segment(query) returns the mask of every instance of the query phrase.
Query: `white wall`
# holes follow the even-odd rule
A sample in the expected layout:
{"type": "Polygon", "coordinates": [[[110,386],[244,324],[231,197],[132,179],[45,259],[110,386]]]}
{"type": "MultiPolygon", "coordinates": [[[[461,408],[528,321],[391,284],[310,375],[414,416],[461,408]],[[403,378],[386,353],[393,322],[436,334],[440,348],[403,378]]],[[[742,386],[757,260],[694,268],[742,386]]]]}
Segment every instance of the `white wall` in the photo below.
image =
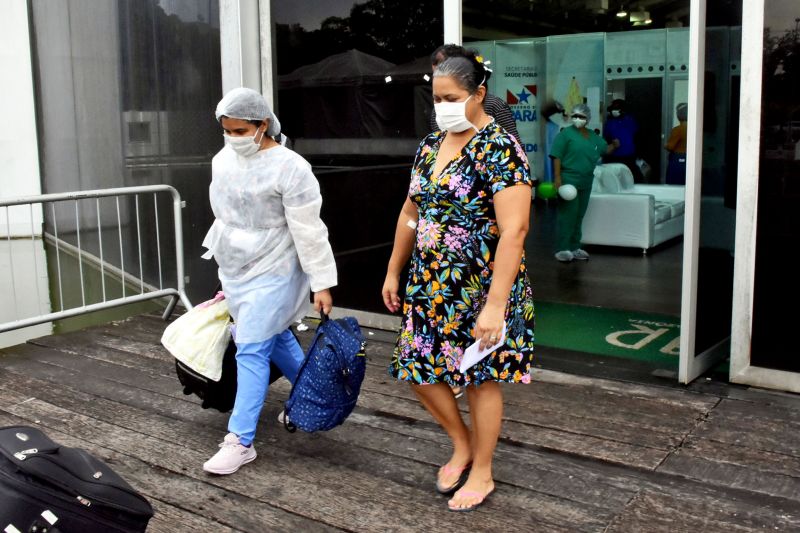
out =
{"type": "MultiPolygon", "coordinates": [[[[0,128],[0,198],[41,194],[41,188],[36,129],[27,1],[4,2],[0,24],[0,86],[2,90],[4,128],[0,128]]],[[[8,209],[11,236],[31,236],[30,209],[26,206],[8,209]]],[[[5,208],[0,208],[0,237],[5,237],[8,231],[5,208]]],[[[34,209],[34,233],[41,234],[41,209],[34,209]]]]}

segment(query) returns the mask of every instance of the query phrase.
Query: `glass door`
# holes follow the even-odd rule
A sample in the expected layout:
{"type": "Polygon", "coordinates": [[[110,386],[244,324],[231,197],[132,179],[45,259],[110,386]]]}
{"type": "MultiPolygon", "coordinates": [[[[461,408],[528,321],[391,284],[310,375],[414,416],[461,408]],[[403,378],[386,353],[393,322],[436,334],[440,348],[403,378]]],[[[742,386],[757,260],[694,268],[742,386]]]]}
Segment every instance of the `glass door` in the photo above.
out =
{"type": "Polygon", "coordinates": [[[733,287],[734,240],[736,217],[736,180],[737,172],[731,139],[737,135],[738,113],[730,112],[739,108],[738,80],[740,45],[741,3],[729,4],[723,7],[700,0],[691,3],[693,25],[690,29],[690,59],[688,85],[688,117],[686,161],[686,225],[684,249],[682,329],[679,382],[688,383],[715,366],[722,365],[730,352],[730,346],[733,287]]]}

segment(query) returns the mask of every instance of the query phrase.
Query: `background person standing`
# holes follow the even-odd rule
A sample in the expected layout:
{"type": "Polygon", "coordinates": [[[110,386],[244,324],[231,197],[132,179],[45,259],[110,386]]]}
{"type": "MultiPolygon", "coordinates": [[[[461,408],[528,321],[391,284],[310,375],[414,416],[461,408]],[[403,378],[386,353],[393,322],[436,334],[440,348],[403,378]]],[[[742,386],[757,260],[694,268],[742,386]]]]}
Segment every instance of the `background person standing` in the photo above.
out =
{"type": "Polygon", "coordinates": [[[688,105],[685,103],[679,103],[676,107],[676,118],[680,121],[678,125],[672,128],[669,138],[664,148],[669,152],[669,156],[666,177],[666,183],[674,185],[685,185],[686,179],[686,156],[688,105]]]}
{"type": "Polygon", "coordinates": [[[320,217],[322,200],[318,183],[308,162],[299,155],[276,142],[274,138],[280,131],[280,124],[260,92],[240,87],[227,93],[217,106],[216,117],[224,133],[225,145],[213,158],[209,197],[215,220],[203,242],[208,251],[202,258],[214,258],[219,267],[219,276],[231,315],[236,324],[237,394],[226,434],[218,452],[202,465],[205,471],[215,474],[230,474],[257,457],[253,441],[269,383],[270,361],[274,361],[288,380],[293,382],[304,359],[304,353],[290,329],[291,324],[304,315],[308,304],[309,288],[313,292],[315,309],[328,314],[332,306],[331,288],[337,284],[337,271],[326,228],[320,217]]]}
{"type": "Polygon", "coordinates": [[[645,179],[640,168],[636,163],[637,156],[636,137],[639,130],[639,126],[635,118],[627,113],[625,100],[615,99],[608,108],[609,114],[604,129],[604,137],[607,143],[615,147],[613,154],[606,155],[604,159],[608,163],[615,162],[624,164],[631,170],[635,183],[643,183],[645,179]]]}
{"type": "Polygon", "coordinates": [[[571,116],[572,125],[564,129],[556,136],[550,154],[553,159],[555,176],[554,184],[557,189],[565,184],[572,184],[577,190],[577,197],[569,201],[559,200],[558,205],[557,241],[555,257],[558,261],[587,260],[590,254],[580,248],[582,236],[582,225],[584,216],[588,207],[594,175],[594,170],[603,155],[614,149],[612,145],[608,145],[604,139],[586,127],[591,115],[590,108],[585,104],[579,104],[573,108],[571,116]]]}

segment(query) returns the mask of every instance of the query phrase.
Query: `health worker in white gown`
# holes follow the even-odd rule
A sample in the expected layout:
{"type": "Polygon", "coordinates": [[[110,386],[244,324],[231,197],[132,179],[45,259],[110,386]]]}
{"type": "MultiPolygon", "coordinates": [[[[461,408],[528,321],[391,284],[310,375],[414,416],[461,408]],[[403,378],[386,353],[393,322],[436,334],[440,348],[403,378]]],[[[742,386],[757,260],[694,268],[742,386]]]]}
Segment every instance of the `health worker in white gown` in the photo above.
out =
{"type": "Polygon", "coordinates": [[[292,383],[305,356],[289,326],[303,316],[311,290],[316,311],[331,312],[332,299],[329,289],[337,284],[337,273],[326,227],[320,218],[321,198],[319,185],[307,160],[272,139],[280,133],[280,123],[261,94],[251,89],[239,88],[228,92],[217,106],[216,117],[224,132],[225,147],[213,157],[210,201],[215,220],[203,242],[208,251],[203,257],[215,259],[219,267],[219,278],[234,321],[238,383],[235,405],[228,424],[228,433],[216,454],[204,464],[204,470],[216,474],[229,474],[256,458],[253,440],[269,382],[270,361],[274,362],[292,383]]]}

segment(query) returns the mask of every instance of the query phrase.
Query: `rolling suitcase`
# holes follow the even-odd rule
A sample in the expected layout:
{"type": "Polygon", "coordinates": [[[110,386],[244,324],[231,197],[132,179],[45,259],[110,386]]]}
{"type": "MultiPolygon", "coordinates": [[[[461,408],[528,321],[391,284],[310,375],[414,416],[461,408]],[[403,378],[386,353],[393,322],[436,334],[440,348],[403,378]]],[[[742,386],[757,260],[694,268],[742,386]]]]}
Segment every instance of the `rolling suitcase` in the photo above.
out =
{"type": "MultiPolygon", "coordinates": [[[[222,363],[222,370],[219,381],[215,381],[204,376],[176,358],[175,363],[177,375],[185,395],[196,395],[202,400],[201,407],[205,409],[215,409],[223,413],[231,411],[234,405],[237,389],[237,367],[235,355],[237,350],[234,340],[231,338],[224,353],[222,363]]],[[[277,366],[270,363],[270,384],[280,378],[283,374],[277,366]]],[[[214,292],[218,294],[222,287],[219,283],[214,292]]]]}
{"type": "Polygon", "coordinates": [[[26,426],[10,426],[0,428],[0,529],[8,533],[48,532],[55,533],[144,532],[153,513],[150,503],[107,465],[84,450],[62,446],[53,441],[38,429],[26,426]]]}

